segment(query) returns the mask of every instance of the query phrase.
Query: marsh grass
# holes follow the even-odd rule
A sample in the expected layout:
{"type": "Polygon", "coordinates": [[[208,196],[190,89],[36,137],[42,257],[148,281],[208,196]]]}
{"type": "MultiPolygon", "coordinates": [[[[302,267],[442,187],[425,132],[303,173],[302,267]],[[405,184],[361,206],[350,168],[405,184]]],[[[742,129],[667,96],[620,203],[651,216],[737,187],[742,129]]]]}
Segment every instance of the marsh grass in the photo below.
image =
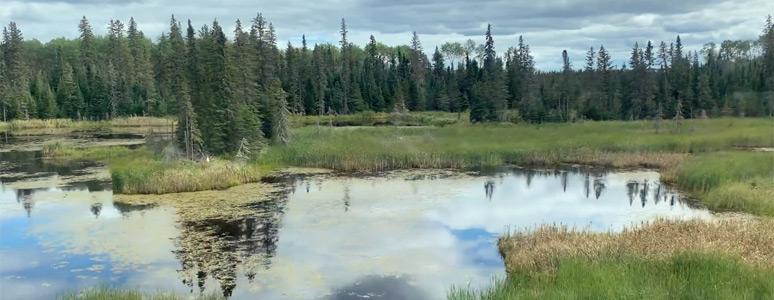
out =
{"type": "Polygon", "coordinates": [[[682,189],[696,194],[706,206],[714,210],[727,211],[742,211],[759,215],[774,216],[774,152],[730,151],[730,152],[710,153],[693,156],[681,166],[677,179],[678,187],[682,189]]]}
{"type": "Polygon", "coordinates": [[[774,297],[774,270],[747,265],[732,257],[706,252],[679,252],[664,260],[652,260],[637,256],[603,257],[593,261],[575,257],[564,257],[560,259],[556,271],[549,273],[538,273],[517,271],[509,274],[508,278],[495,279],[488,287],[478,289],[467,287],[452,287],[447,296],[448,300],[485,300],[538,299],[769,299],[774,297]]]}
{"type": "Polygon", "coordinates": [[[468,122],[468,114],[462,114],[458,117],[457,113],[435,112],[418,112],[395,114],[396,113],[370,112],[371,111],[354,114],[323,116],[306,116],[294,115],[291,123],[295,126],[313,126],[317,125],[326,126],[334,126],[338,127],[345,126],[364,126],[387,125],[410,126],[444,126],[460,122],[468,122]]]}
{"type": "Polygon", "coordinates": [[[718,211],[741,211],[764,216],[774,217],[774,178],[770,177],[757,177],[737,182],[730,182],[722,184],[706,193],[701,199],[705,206],[718,211]]]}
{"type": "Polygon", "coordinates": [[[752,218],[744,220],[727,220],[711,222],[698,220],[684,221],[658,220],[645,225],[626,229],[620,233],[598,233],[585,230],[570,229],[565,226],[541,226],[531,231],[520,231],[509,233],[499,239],[498,246],[506,264],[507,278],[496,278],[489,286],[479,289],[468,287],[452,287],[447,295],[449,300],[550,299],[764,299],[774,297],[774,220],[766,218],[752,218]]]}
{"type": "Polygon", "coordinates": [[[133,150],[126,147],[120,146],[92,147],[81,148],[61,140],[54,140],[44,144],[42,148],[42,153],[43,157],[51,158],[59,161],[82,160],[104,161],[119,160],[124,158],[139,159],[149,159],[153,156],[146,148],[142,148],[133,150]]]}
{"type": "Polygon", "coordinates": [[[509,273],[526,271],[535,272],[555,272],[563,259],[569,257],[592,261],[609,258],[632,257],[662,261],[667,260],[677,253],[689,251],[710,252],[720,253],[738,259],[747,264],[759,267],[774,268],[774,220],[766,218],[757,218],[746,220],[729,220],[707,221],[698,220],[682,221],[657,220],[640,227],[629,228],[620,233],[600,233],[583,230],[570,229],[565,226],[541,226],[533,231],[517,231],[500,238],[498,242],[498,247],[505,260],[506,269],[509,273]]]}
{"type": "Polygon", "coordinates": [[[225,300],[226,298],[216,295],[210,295],[193,297],[189,296],[185,297],[169,292],[162,291],[151,294],[143,293],[133,290],[113,288],[106,285],[99,286],[90,288],[77,292],[70,293],[59,296],[57,299],[62,300],[182,300],[186,299],[207,300],[225,300]]]}
{"type": "Polygon", "coordinates": [[[117,127],[143,127],[166,126],[174,126],[175,121],[169,118],[149,117],[122,117],[106,121],[74,121],[70,119],[44,119],[14,120],[4,125],[0,124],[0,128],[6,127],[10,130],[45,129],[65,128],[88,129],[95,129],[117,127]]]}
{"type": "Polygon", "coordinates": [[[130,194],[156,194],[190,192],[209,190],[220,190],[246,183],[257,182],[272,169],[268,166],[236,161],[216,160],[206,163],[187,161],[164,162],[159,160],[148,160],[143,162],[111,164],[110,170],[113,183],[113,189],[115,193],[130,194]]]}
{"type": "Polygon", "coordinates": [[[272,164],[255,164],[244,161],[234,161],[216,158],[209,162],[201,162],[181,160],[165,161],[161,154],[156,154],[147,147],[132,149],[120,146],[79,148],[74,145],[59,141],[55,141],[44,144],[42,154],[46,157],[64,161],[75,160],[86,160],[103,161],[109,165],[114,193],[125,194],[157,194],[202,191],[207,190],[222,190],[242,184],[260,181],[262,177],[275,168],[272,164]]]}
{"type": "MultiPolygon", "coordinates": [[[[288,145],[271,149],[263,159],[285,165],[326,168],[344,171],[378,171],[407,168],[470,168],[511,164],[548,166],[563,163],[589,164],[610,167],[645,167],[672,170],[685,158],[681,154],[713,151],[743,147],[766,147],[774,145],[774,137],[770,132],[771,121],[767,119],[717,119],[685,121],[696,130],[687,130],[672,134],[655,134],[649,122],[589,122],[569,124],[546,124],[541,126],[522,124],[473,125],[459,124],[442,127],[422,127],[418,128],[388,127],[326,128],[303,127],[295,129],[293,142],[288,145]]],[[[673,180],[677,171],[671,171],[673,180]]]]}

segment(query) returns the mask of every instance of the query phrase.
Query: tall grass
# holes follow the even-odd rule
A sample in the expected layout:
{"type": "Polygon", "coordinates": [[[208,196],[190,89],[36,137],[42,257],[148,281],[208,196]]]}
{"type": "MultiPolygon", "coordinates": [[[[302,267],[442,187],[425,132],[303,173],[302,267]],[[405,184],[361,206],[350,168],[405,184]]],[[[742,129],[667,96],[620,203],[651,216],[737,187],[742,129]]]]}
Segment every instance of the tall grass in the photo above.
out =
{"type": "Polygon", "coordinates": [[[297,115],[293,116],[291,123],[296,126],[310,126],[314,125],[331,126],[363,126],[386,125],[413,126],[443,126],[457,123],[458,122],[468,122],[468,118],[467,114],[461,114],[441,112],[417,112],[397,114],[393,113],[375,112],[366,111],[361,113],[344,115],[308,116],[301,116],[297,115]]]}
{"type": "Polygon", "coordinates": [[[447,295],[450,300],[497,299],[748,299],[765,299],[774,297],[774,219],[731,220],[711,222],[697,220],[689,221],[676,221],[658,220],[641,227],[630,228],[621,233],[598,233],[559,226],[541,226],[532,231],[518,231],[499,238],[498,246],[506,264],[507,279],[497,279],[487,288],[453,287],[447,295]]]}
{"type": "Polygon", "coordinates": [[[757,177],[763,177],[774,178],[774,152],[734,151],[730,152],[712,153],[694,156],[682,165],[678,177],[679,187],[687,190],[701,192],[706,192],[726,183],[748,180],[757,177]]]}
{"type": "Polygon", "coordinates": [[[211,162],[200,162],[181,160],[165,161],[160,155],[156,155],[146,147],[135,149],[117,146],[107,147],[78,148],[73,145],[57,141],[45,143],[42,153],[46,157],[62,160],[88,160],[103,161],[108,163],[111,174],[113,189],[114,193],[131,194],[155,194],[187,192],[224,189],[245,183],[257,182],[274,167],[268,164],[251,164],[244,161],[231,161],[214,158],[211,162]]]}
{"type": "Polygon", "coordinates": [[[652,167],[668,169],[677,165],[681,159],[671,153],[689,153],[715,151],[740,147],[774,146],[774,138],[771,134],[771,121],[767,119],[717,119],[713,120],[690,120],[685,128],[690,128],[674,134],[655,134],[649,122],[590,122],[570,124],[549,124],[538,127],[534,125],[473,125],[461,124],[443,127],[401,128],[391,127],[365,128],[316,128],[312,127],[296,128],[294,134],[295,140],[286,146],[271,149],[264,159],[288,165],[327,168],[345,171],[366,170],[374,171],[404,168],[459,168],[498,165],[505,163],[547,165],[562,163],[574,163],[595,164],[613,167],[652,167]]]}
{"type": "Polygon", "coordinates": [[[691,157],[681,166],[677,179],[678,186],[683,189],[697,194],[708,207],[715,210],[721,210],[742,211],[760,215],[774,216],[774,152],[751,152],[734,151],[704,154],[691,157]]]}
{"type": "Polygon", "coordinates": [[[146,148],[137,149],[133,150],[126,147],[120,146],[94,147],[80,148],[61,140],[54,140],[44,144],[42,150],[43,157],[51,158],[59,160],[84,160],[107,161],[117,159],[130,158],[136,160],[153,158],[151,154],[146,148]]]}
{"type": "Polygon", "coordinates": [[[506,270],[510,272],[522,271],[541,272],[556,270],[563,257],[575,257],[593,261],[607,257],[634,256],[657,260],[665,260],[677,253],[688,251],[719,252],[740,259],[746,263],[763,267],[774,268],[774,220],[766,218],[761,219],[709,221],[696,220],[684,221],[656,220],[644,226],[627,229],[620,233],[600,233],[557,226],[543,225],[532,231],[519,231],[505,235],[498,240],[498,247],[505,260],[506,270]]]}
{"type": "Polygon", "coordinates": [[[191,296],[185,297],[169,292],[160,292],[152,294],[147,294],[132,290],[112,288],[107,286],[98,286],[77,292],[69,293],[56,297],[60,300],[182,300],[186,299],[207,300],[225,300],[226,298],[215,295],[211,295],[192,297],[191,296]]]}
{"type": "Polygon", "coordinates": [[[13,130],[38,129],[65,128],[86,128],[90,129],[97,128],[124,127],[140,127],[163,126],[175,126],[175,120],[170,118],[148,117],[121,117],[106,121],[74,121],[70,119],[40,119],[18,120],[14,120],[7,124],[8,129],[13,130]]]}
{"type": "Polygon", "coordinates": [[[110,169],[114,192],[126,194],[157,194],[187,192],[224,189],[246,183],[257,182],[270,171],[269,167],[263,165],[251,164],[244,162],[217,160],[207,163],[187,161],[165,162],[158,160],[149,160],[138,163],[112,163],[110,169]]]}
{"type": "Polygon", "coordinates": [[[706,252],[681,252],[661,261],[651,260],[637,256],[607,257],[592,261],[573,257],[565,257],[561,259],[555,272],[547,273],[515,272],[510,273],[507,279],[497,279],[490,286],[480,289],[475,289],[468,287],[453,287],[448,294],[447,300],[485,300],[540,299],[771,299],[774,295],[774,269],[758,268],[741,263],[738,259],[706,252]]]}

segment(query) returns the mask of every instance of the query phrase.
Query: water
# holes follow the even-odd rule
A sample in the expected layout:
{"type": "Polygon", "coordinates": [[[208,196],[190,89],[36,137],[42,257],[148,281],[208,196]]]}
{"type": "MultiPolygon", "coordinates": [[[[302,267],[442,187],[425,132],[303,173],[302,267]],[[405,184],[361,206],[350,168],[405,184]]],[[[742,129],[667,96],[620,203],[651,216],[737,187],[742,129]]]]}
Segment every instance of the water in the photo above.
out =
{"type": "Polygon", "coordinates": [[[368,295],[377,299],[442,299],[451,285],[482,286],[505,271],[496,247],[496,237],[508,229],[532,228],[541,223],[558,223],[600,231],[615,230],[658,217],[681,218],[697,217],[709,218],[711,213],[691,205],[669,188],[659,183],[657,172],[606,172],[577,170],[539,171],[505,168],[482,176],[447,172],[399,172],[367,177],[324,175],[276,180],[282,188],[271,200],[251,204],[249,217],[233,220],[222,216],[203,220],[184,220],[174,207],[158,205],[127,205],[114,202],[104,169],[88,164],[51,166],[32,153],[3,154],[2,159],[13,163],[0,178],[0,299],[42,299],[104,283],[151,292],[162,289],[183,294],[224,293],[236,299],[360,299],[368,295]]]}

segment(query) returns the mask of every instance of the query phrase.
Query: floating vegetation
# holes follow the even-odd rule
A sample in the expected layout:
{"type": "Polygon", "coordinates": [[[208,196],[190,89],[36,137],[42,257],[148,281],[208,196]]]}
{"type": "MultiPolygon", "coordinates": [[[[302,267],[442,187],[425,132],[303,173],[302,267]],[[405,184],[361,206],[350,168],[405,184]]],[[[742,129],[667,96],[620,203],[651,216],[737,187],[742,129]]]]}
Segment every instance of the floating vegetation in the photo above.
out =
{"type": "Polygon", "coordinates": [[[270,200],[272,195],[280,190],[280,186],[261,183],[250,183],[233,187],[223,191],[204,191],[155,195],[125,195],[117,194],[113,196],[113,202],[134,205],[163,205],[175,207],[181,222],[192,222],[217,219],[222,220],[236,220],[255,213],[250,205],[259,202],[270,200]]]}
{"type": "Polygon", "coordinates": [[[188,300],[192,299],[197,300],[225,300],[226,298],[216,295],[209,295],[192,297],[188,296],[183,297],[170,292],[159,292],[152,294],[147,294],[136,291],[125,289],[117,289],[105,285],[87,289],[77,292],[66,294],[56,298],[60,300],[188,300]]]}

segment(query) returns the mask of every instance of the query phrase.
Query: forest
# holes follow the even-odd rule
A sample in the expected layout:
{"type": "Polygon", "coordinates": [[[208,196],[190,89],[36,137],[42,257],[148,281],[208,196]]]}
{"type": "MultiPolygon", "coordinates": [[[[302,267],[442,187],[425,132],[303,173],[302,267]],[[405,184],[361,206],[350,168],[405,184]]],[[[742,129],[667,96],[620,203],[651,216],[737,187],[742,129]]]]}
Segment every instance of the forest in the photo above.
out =
{"type": "Polygon", "coordinates": [[[169,30],[154,40],[141,32],[133,18],[126,24],[117,20],[109,21],[107,36],[98,36],[85,16],[78,22],[79,39],[57,38],[45,43],[25,37],[14,21],[4,27],[0,63],[0,108],[3,120],[67,118],[77,120],[105,120],[127,116],[177,116],[177,140],[188,156],[198,153],[234,153],[243,146],[269,140],[285,144],[289,139],[289,115],[339,115],[368,111],[398,113],[425,111],[469,112],[470,122],[573,122],[581,120],[638,120],[700,118],[728,116],[771,116],[774,111],[774,25],[769,15],[758,40],[731,40],[707,44],[701,49],[685,49],[678,35],[674,41],[645,41],[633,45],[628,63],[616,66],[604,45],[591,46],[583,62],[571,62],[564,50],[562,70],[537,70],[529,45],[521,36],[518,44],[497,53],[491,24],[482,34],[483,42],[449,42],[428,52],[415,31],[408,45],[388,46],[372,38],[362,47],[349,41],[345,19],[341,20],[340,43],[307,45],[305,37],[300,45],[279,45],[273,24],[259,14],[246,25],[237,20],[234,33],[226,33],[218,22],[198,27],[171,17],[169,30]]]}

